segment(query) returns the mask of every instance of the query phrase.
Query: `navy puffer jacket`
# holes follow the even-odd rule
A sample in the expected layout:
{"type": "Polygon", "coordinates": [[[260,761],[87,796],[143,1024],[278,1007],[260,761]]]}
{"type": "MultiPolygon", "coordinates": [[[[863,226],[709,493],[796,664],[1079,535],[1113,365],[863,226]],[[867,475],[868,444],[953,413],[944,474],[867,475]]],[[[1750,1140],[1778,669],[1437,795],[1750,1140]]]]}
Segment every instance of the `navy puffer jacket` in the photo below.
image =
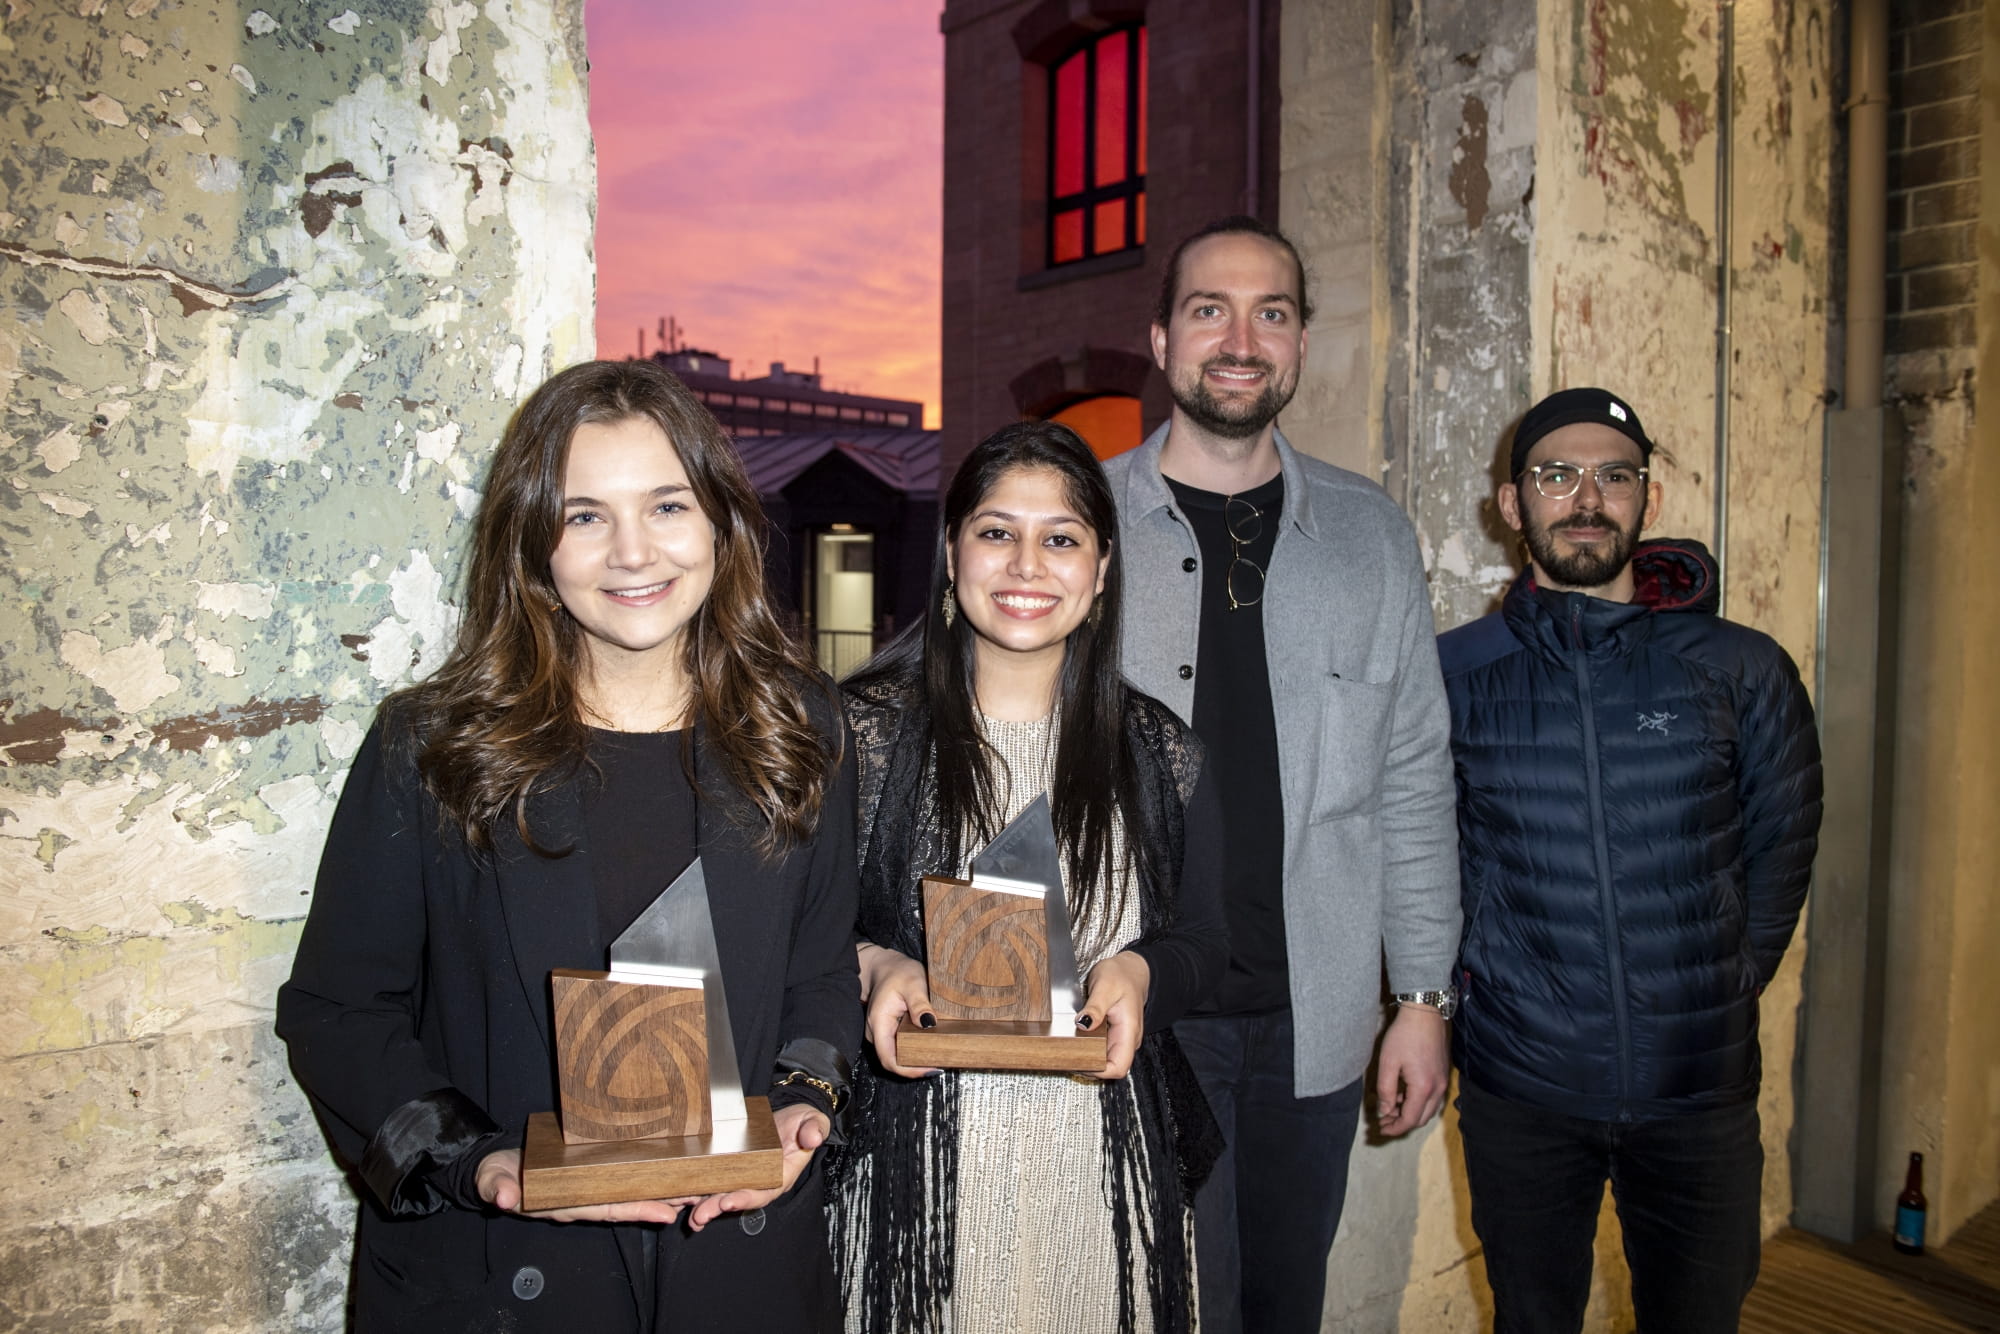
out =
{"type": "Polygon", "coordinates": [[[1716,568],[1698,542],[1652,542],[1635,552],[1636,598],[1630,604],[1537,589],[1527,570],[1495,613],[1440,637],[1440,654],[1450,701],[1458,799],[1464,922],[1454,1051],[1463,1075],[1493,1095],[1594,1120],[1635,1120],[1684,1113],[1755,1098],[1759,1085],[1758,995],[1787,949],[1807,889],[1821,810],[1820,756],[1811,708],[1792,660],[1771,637],[1717,616],[1716,568]]]}

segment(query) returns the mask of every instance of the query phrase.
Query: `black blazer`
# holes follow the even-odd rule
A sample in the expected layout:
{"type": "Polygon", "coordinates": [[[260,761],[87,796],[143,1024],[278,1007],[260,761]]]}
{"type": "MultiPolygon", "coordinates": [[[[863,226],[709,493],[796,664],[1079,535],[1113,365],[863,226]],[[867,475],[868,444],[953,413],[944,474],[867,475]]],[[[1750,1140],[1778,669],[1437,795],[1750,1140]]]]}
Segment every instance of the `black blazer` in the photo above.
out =
{"type": "MultiPolygon", "coordinates": [[[[685,1270],[721,1328],[758,1315],[738,1300],[777,1302],[766,1327],[810,1328],[827,1272],[816,1168],[767,1213],[759,1233],[726,1218],[694,1236],[682,1228],[557,1224],[482,1209],[465,1170],[492,1148],[518,1144],[528,1114],[556,1108],[549,970],[605,966],[576,780],[532,799],[529,825],[541,846],[572,849],[558,858],[531,852],[504,819],[489,854],[477,855],[444,826],[417,773],[414,741],[387,709],[358,752],[333,820],[292,976],[279,993],[276,1024],[337,1157],[363,1179],[352,1302],[358,1329],[650,1329],[656,1263],[685,1270]],[[737,1268],[756,1271],[744,1294],[713,1291],[737,1268]]],[[[860,1045],[862,1020],[851,928],[856,914],[853,757],[846,753],[814,839],[765,864],[725,806],[734,789],[697,734],[698,832],[739,1065],[748,1094],[766,1086],[779,1048],[799,1037],[822,1040],[850,1058],[860,1045]]],[[[840,736],[838,716],[815,698],[813,711],[828,736],[840,736]]],[[[773,1096],[774,1107],[798,1099],[796,1084],[773,1096]]],[[[676,1311],[666,1322],[675,1330],[697,1327],[676,1311]]]]}

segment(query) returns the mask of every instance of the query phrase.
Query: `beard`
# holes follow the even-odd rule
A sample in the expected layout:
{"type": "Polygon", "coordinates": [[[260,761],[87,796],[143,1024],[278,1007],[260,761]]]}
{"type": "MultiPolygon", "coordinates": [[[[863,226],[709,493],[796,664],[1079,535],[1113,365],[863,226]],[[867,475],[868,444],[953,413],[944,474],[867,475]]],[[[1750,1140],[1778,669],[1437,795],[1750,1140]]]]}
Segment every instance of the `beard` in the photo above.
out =
{"type": "Polygon", "coordinates": [[[1610,584],[1629,564],[1640,536],[1643,514],[1635,517],[1629,527],[1621,527],[1614,518],[1602,510],[1572,515],[1555,524],[1543,527],[1530,522],[1524,526],[1524,535],[1533,561],[1556,583],[1575,590],[1590,590],[1610,584]],[[1556,534],[1569,527],[1602,527],[1610,532],[1609,540],[1565,552],[1556,546],[1556,534]]]}
{"type": "Polygon", "coordinates": [[[1296,372],[1289,381],[1280,382],[1274,363],[1254,358],[1240,358],[1224,354],[1199,365],[1186,383],[1169,380],[1175,404],[1198,426],[1222,439],[1244,439],[1256,436],[1269,426],[1293,397],[1296,387],[1296,372]],[[1232,367],[1262,371],[1266,377],[1262,391],[1253,400],[1224,400],[1211,392],[1204,375],[1210,366],[1232,367]]]}

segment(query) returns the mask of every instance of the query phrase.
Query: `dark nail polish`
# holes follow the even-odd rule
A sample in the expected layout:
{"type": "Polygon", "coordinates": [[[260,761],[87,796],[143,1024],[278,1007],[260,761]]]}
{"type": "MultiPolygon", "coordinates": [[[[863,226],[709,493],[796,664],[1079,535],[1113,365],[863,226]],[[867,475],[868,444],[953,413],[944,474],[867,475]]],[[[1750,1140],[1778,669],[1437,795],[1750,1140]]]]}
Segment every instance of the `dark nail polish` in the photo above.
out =
{"type": "Polygon", "coordinates": [[[1094,1021],[1091,1015],[1086,1014],[1078,1017],[1076,1023],[1077,1027],[1088,1030],[1093,1026],[1094,1021]]]}
{"type": "Polygon", "coordinates": [[[930,1012],[926,1012],[919,1019],[919,1025],[926,1029],[935,1029],[937,1022],[935,1014],[930,1012]]]}

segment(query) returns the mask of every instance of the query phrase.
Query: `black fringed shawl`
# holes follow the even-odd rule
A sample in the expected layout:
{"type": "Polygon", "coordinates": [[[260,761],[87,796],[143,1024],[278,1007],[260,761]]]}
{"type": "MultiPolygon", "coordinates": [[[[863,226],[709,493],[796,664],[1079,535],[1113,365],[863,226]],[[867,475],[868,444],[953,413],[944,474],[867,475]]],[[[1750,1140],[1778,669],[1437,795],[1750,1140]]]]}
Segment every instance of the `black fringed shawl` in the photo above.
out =
{"type": "MultiPolygon", "coordinates": [[[[867,1334],[938,1334],[953,1284],[958,1163],[957,1078],[952,1072],[913,1081],[885,1075],[870,1055],[856,1072],[852,1143],[831,1159],[830,1228],[848,1310],[867,1334]],[[850,1243],[858,1228],[867,1253],[855,1258],[850,1243]]],[[[1158,1334],[1179,1334],[1193,1325],[1194,1297],[1185,1213],[1221,1148],[1220,1136],[1199,1086],[1168,1026],[1150,1024],[1126,1083],[1107,1083],[1101,1089],[1106,1155],[1104,1194],[1117,1235],[1120,1330],[1133,1330],[1140,1299],[1147,1301],[1158,1334]],[[1146,1294],[1132,1292],[1134,1247],[1145,1257],[1146,1294]]],[[[860,767],[858,844],[861,872],[860,935],[922,961],[925,955],[918,882],[925,873],[954,873],[936,811],[927,713],[917,688],[878,685],[845,700],[860,767]]],[[[1186,842],[1186,810],[1200,767],[1199,743],[1163,705],[1129,690],[1124,711],[1127,741],[1137,767],[1144,810],[1123,812],[1129,840],[1143,839],[1166,853],[1155,860],[1175,883],[1140,876],[1141,946],[1172,929],[1186,842]]]]}

